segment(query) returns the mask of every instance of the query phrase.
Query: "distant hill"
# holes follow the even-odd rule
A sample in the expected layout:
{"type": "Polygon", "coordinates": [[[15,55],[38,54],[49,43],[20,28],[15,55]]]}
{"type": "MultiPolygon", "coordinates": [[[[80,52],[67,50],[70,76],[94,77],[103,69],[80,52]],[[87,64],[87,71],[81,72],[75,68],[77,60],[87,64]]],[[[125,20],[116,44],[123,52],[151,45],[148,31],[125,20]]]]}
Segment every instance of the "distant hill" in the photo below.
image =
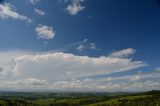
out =
{"type": "Polygon", "coordinates": [[[158,90],[153,90],[151,91],[145,92],[142,94],[160,94],[160,91],[158,90]]]}
{"type": "Polygon", "coordinates": [[[112,93],[36,93],[38,92],[33,93],[29,92],[0,92],[0,106],[160,106],[160,91],[153,90],[153,91],[144,92],[138,93],[128,93],[124,92],[112,93]]]}

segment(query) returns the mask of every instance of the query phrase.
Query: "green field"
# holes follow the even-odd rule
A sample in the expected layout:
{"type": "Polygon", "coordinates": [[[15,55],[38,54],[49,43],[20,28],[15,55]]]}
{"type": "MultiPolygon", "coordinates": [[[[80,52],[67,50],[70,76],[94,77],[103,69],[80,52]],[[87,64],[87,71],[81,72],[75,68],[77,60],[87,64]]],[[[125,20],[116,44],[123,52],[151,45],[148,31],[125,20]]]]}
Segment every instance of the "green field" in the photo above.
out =
{"type": "Polygon", "coordinates": [[[0,106],[160,106],[160,92],[158,91],[149,91],[151,92],[139,93],[36,93],[18,92],[0,92],[0,106]]]}

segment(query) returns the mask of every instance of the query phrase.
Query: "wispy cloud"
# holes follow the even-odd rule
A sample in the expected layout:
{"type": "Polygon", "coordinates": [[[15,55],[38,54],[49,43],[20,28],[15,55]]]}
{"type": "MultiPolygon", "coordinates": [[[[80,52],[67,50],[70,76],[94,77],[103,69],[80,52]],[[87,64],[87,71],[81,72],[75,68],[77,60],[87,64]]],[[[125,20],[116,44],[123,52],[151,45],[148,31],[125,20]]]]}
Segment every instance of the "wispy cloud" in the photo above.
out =
{"type": "Polygon", "coordinates": [[[26,86],[35,85],[46,85],[49,83],[45,80],[43,80],[32,78],[29,78],[25,79],[16,80],[12,81],[14,80],[5,82],[7,85],[28,85],[26,86]]]}
{"type": "Polygon", "coordinates": [[[43,10],[36,8],[34,10],[37,14],[42,15],[42,16],[46,14],[43,10]]]}
{"type": "Polygon", "coordinates": [[[3,3],[5,4],[0,4],[0,18],[5,19],[6,19],[10,18],[20,20],[27,20],[28,22],[32,22],[30,21],[32,20],[27,17],[16,12],[15,7],[12,5],[8,3],[3,3]]]}
{"type": "Polygon", "coordinates": [[[95,43],[91,43],[90,45],[90,49],[95,50],[96,48],[96,44],[95,43]]]}
{"type": "Polygon", "coordinates": [[[127,49],[114,52],[111,54],[109,55],[112,57],[128,57],[128,56],[133,54],[137,51],[135,49],[129,48],[127,49]]]}
{"type": "Polygon", "coordinates": [[[79,51],[80,52],[84,50],[85,48],[85,46],[81,44],[77,47],[78,52],[79,51]]]}
{"type": "Polygon", "coordinates": [[[37,33],[37,37],[40,39],[45,39],[50,40],[48,39],[53,39],[55,35],[55,32],[51,26],[43,25],[38,25],[35,29],[35,30],[37,33]]]}
{"type": "Polygon", "coordinates": [[[35,4],[41,1],[42,0],[28,0],[33,4],[35,4]]]}
{"type": "Polygon", "coordinates": [[[79,42],[78,45],[77,49],[80,53],[81,52],[84,50],[97,50],[96,44],[94,43],[89,41],[88,39],[84,39],[84,40],[79,42]]]}

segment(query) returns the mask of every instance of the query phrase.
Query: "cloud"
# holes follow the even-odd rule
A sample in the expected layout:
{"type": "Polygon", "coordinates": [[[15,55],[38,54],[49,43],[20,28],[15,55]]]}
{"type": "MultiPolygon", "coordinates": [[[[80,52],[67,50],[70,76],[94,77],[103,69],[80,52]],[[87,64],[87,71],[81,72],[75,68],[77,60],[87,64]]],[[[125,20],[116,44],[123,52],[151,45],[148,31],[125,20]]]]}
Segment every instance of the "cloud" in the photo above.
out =
{"type": "Polygon", "coordinates": [[[96,44],[92,42],[91,43],[88,39],[84,39],[84,40],[78,43],[77,51],[78,50],[80,52],[82,52],[84,50],[97,50],[96,44]]]}
{"type": "Polygon", "coordinates": [[[37,14],[42,15],[42,16],[46,14],[44,11],[36,8],[34,10],[37,14]]]}
{"type": "Polygon", "coordinates": [[[32,78],[26,78],[28,79],[24,79],[12,81],[7,81],[6,83],[9,85],[29,85],[27,86],[32,85],[46,85],[49,83],[45,80],[43,80],[32,78]]]}
{"type": "Polygon", "coordinates": [[[160,73],[160,68],[156,68],[155,71],[159,73],[160,73]]]}
{"type": "Polygon", "coordinates": [[[90,45],[90,49],[95,50],[96,48],[96,47],[95,43],[91,43],[90,45]]]}
{"type": "Polygon", "coordinates": [[[120,91],[124,91],[124,92],[128,91],[132,92],[136,91],[147,91],[155,89],[155,90],[159,90],[160,86],[160,80],[155,81],[151,80],[146,80],[142,82],[126,82],[128,81],[122,82],[106,82],[100,81],[100,82],[95,79],[86,79],[88,78],[81,80],[77,79],[69,80],[63,80],[51,83],[49,83],[45,80],[42,80],[31,78],[28,79],[11,81],[0,81],[0,89],[2,89],[2,88],[6,90],[6,89],[13,90],[13,88],[19,91],[26,90],[35,91],[33,90],[39,91],[37,90],[50,91],[58,90],[61,91],[79,91],[83,92],[90,91],[99,92],[120,91]]]}
{"type": "Polygon", "coordinates": [[[5,4],[0,4],[0,18],[4,19],[13,18],[11,19],[24,20],[28,20],[26,21],[31,22],[31,18],[30,20],[29,18],[18,13],[16,11],[12,5],[8,3],[3,3],[5,4]]]}
{"type": "Polygon", "coordinates": [[[30,54],[30,52],[22,51],[17,51],[19,50],[15,51],[8,51],[0,52],[0,66],[3,71],[1,71],[1,75],[0,78],[5,78],[3,77],[8,78],[14,77],[13,76],[13,72],[12,71],[15,66],[15,64],[14,59],[18,57],[23,56],[25,54],[30,54]]]}
{"type": "Polygon", "coordinates": [[[53,39],[55,35],[55,32],[51,26],[43,25],[38,25],[35,29],[35,30],[37,33],[37,37],[40,39],[45,39],[50,40],[48,39],[53,39]]]}
{"type": "Polygon", "coordinates": [[[35,86],[39,86],[38,90],[40,89],[44,91],[44,89],[42,89],[45,85],[45,90],[50,90],[69,91],[95,91],[99,92],[108,91],[141,91],[148,90],[159,89],[160,85],[160,80],[159,76],[160,74],[154,73],[146,73],[148,74],[127,75],[111,77],[103,78],[91,78],[75,79],[65,80],[61,80],[54,82],[49,82],[45,80],[36,79],[34,78],[30,78],[18,80],[0,81],[0,86],[9,86],[13,88],[14,85],[17,88],[22,87],[24,90],[24,87],[26,87],[25,89],[28,89],[29,87],[33,87],[32,88],[31,90],[35,90],[35,86]],[[137,78],[135,77],[140,76],[137,78]],[[153,79],[154,77],[154,81],[153,79]]]}
{"type": "Polygon", "coordinates": [[[68,5],[66,9],[67,12],[71,15],[75,15],[84,10],[85,8],[86,7],[81,4],[85,1],[83,0],[70,0],[71,4],[68,5]]]}
{"type": "Polygon", "coordinates": [[[126,49],[114,52],[111,54],[109,55],[112,57],[128,57],[130,55],[135,53],[137,51],[133,50],[135,49],[130,48],[126,49]]]}
{"type": "Polygon", "coordinates": [[[31,0],[29,1],[33,4],[35,4],[41,1],[42,0],[31,0]]]}
{"type": "Polygon", "coordinates": [[[58,81],[50,85],[53,85],[49,88],[54,88],[60,90],[69,90],[74,91],[72,90],[83,91],[101,91],[99,92],[108,91],[140,91],[144,91],[156,89],[159,89],[160,85],[160,77],[159,79],[160,74],[152,72],[152,73],[143,74],[131,75],[127,75],[111,77],[103,78],[102,77],[96,78],[86,78],[80,79],[64,80],[58,81]],[[59,88],[61,89],[58,89],[59,88]]]}
{"type": "Polygon", "coordinates": [[[0,72],[4,71],[2,70],[4,69],[0,67],[0,72]]]}
{"type": "Polygon", "coordinates": [[[111,92],[116,91],[126,91],[124,92],[128,91],[132,92],[137,91],[135,92],[140,91],[146,91],[155,89],[159,89],[160,85],[160,82],[158,81],[153,81],[147,80],[143,82],[104,82],[106,83],[102,82],[96,82],[96,80],[86,79],[82,80],[78,80],[64,81],[59,81],[52,84],[51,85],[49,88],[49,89],[53,88],[61,91],[86,91],[84,92],[89,91],[104,92],[113,91],[111,92]]]}
{"type": "Polygon", "coordinates": [[[104,74],[109,74],[113,73],[126,71],[142,67],[146,66],[146,64],[141,61],[133,61],[132,59],[128,58],[121,58],[106,56],[97,57],[79,56],[67,53],[59,52],[57,52],[55,53],[38,54],[34,55],[26,55],[15,58],[15,66],[13,70],[15,77],[20,78],[26,78],[30,77],[42,79],[51,80],[58,80],[70,78],[76,78],[88,76],[92,76],[104,74]]]}
{"type": "Polygon", "coordinates": [[[112,77],[103,78],[99,78],[95,79],[97,80],[98,83],[98,81],[101,82],[118,82],[116,81],[121,82],[125,82],[126,81],[131,82],[140,81],[148,79],[153,79],[151,80],[156,79],[156,80],[159,79],[160,80],[159,76],[160,74],[160,73],[156,73],[152,72],[152,73],[143,74],[129,75],[118,76],[112,77]]]}
{"type": "Polygon", "coordinates": [[[81,44],[77,47],[78,52],[79,51],[80,52],[84,50],[85,48],[85,46],[81,44]]]}
{"type": "MultiPolygon", "coordinates": [[[[0,63],[1,67],[3,70],[0,79],[1,79],[0,84],[1,89],[5,87],[19,89],[28,89],[35,90],[34,84],[35,85],[39,87],[35,89],[37,90],[78,90],[82,91],[89,90],[111,90],[116,87],[117,89],[123,86],[125,86],[124,89],[126,86],[121,82],[129,81],[127,84],[130,82],[134,84],[136,80],[138,84],[142,77],[142,79],[147,78],[154,78],[152,77],[158,78],[159,74],[144,75],[140,74],[131,76],[113,77],[101,78],[95,79],[91,77],[93,76],[111,74],[118,72],[122,72],[146,66],[145,62],[133,60],[128,57],[129,58],[117,57],[110,57],[111,54],[108,54],[108,56],[93,57],[85,56],[80,56],[69,53],[59,52],[47,52],[43,53],[18,51],[8,51],[6,52],[0,52],[0,59],[1,57],[0,63]],[[118,81],[120,82],[115,82],[118,81]]],[[[126,85],[129,87],[132,85],[126,85]]]]}

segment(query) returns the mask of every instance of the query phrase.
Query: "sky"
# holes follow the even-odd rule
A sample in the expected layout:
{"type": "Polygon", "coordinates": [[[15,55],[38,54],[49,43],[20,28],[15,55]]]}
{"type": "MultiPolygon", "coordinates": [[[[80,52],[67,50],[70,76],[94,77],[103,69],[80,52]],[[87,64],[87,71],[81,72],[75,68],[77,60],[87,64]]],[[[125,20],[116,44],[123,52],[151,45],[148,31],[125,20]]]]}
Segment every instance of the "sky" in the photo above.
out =
{"type": "Polygon", "coordinates": [[[58,91],[103,92],[132,91],[137,91],[160,90],[160,65],[159,61],[160,47],[160,0],[0,0],[0,91],[58,91]]]}

